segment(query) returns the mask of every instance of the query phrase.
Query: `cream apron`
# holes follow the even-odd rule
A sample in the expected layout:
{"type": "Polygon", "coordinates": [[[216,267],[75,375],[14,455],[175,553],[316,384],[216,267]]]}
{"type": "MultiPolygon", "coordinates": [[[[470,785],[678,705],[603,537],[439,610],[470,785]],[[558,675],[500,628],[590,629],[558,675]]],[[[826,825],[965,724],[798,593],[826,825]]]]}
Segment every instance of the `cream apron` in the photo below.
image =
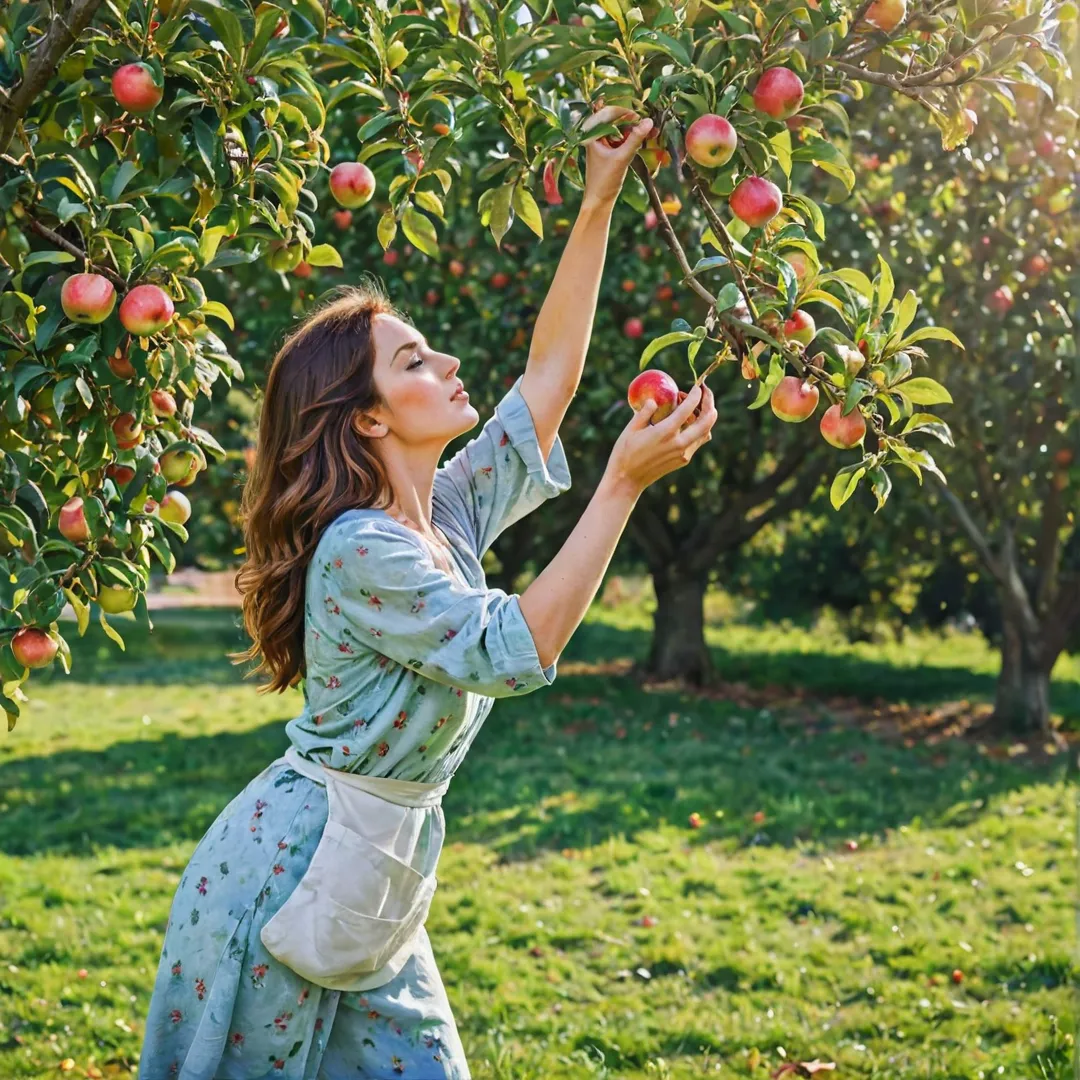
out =
{"type": "Polygon", "coordinates": [[[283,757],[290,768],[327,788],[328,820],[309,867],[286,902],[262,928],[260,938],[271,955],[310,982],[328,989],[350,991],[373,989],[392,980],[410,957],[414,936],[426,918],[436,886],[436,868],[446,829],[440,802],[450,783],[429,784],[347,773],[305,759],[291,746],[283,757]]]}

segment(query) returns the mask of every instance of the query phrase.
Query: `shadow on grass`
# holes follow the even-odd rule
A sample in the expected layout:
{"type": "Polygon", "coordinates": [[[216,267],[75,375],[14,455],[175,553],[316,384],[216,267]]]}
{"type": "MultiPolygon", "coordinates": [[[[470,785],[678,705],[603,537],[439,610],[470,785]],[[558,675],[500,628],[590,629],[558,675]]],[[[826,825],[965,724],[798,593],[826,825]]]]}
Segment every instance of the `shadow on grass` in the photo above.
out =
{"type": "MultiPolygon", "coordinates": [[[[826,720],[743,710],[730,702],[701,700],[677,692],[645,692],[624,677],[563,676],[551,690],[499,702],[444,801],[450,840],[485,844],[507,861],[528,857],[541,850],[581,849],[616,837],[658,843],[654,829],[668,821],[686,828],[690,813],[699,813],[708,827],[686,834],[686,843],[825,845],[909,823],[946,821],[959,812],[978,816],[995,795],[1047,777],[1046,769],[980,757],[968,744],[903,749],[826,720]]],[[[170,732],[158,738],[113,743],[97,751],[67,750],[0,764],[0,792],[5,827],[0,849],[11,856],[42,852],[85,853],[98,846],[147,847],[197,840],[245,785],[286,748],[285,717],[246,732],[186,737],[170,732]]],[[[214,708],[212,687],[223,649],[232,647],[234,613],[199,611],[196,617],[170,611],[151,640],[133,641],[130,653],[101,656],[93,636],[74,643],[78,676],[108,684],[160,682],[163,661],[171,661],[177,682],[208,685],[207,708],[214,708]],[[97,668],[86,663],[85,653],[97,657],[97,668]]],[[[567,660],[604,659],[637,651],[644,637],[588,626],[576,638],[567,660]]],[[[883,694],[877,664],[869,674],[848,658],[838,669],[883,694]]],[[[925,670],[902,673],[908,693],[925,670]]],[[[792,668],[805,672],[806,657],[790,656],[792,668]]],[[[102,706],[88,689],[88,710],[102,706]]],[[[234,685],[241,674],[228,666],[234,685]]]]}

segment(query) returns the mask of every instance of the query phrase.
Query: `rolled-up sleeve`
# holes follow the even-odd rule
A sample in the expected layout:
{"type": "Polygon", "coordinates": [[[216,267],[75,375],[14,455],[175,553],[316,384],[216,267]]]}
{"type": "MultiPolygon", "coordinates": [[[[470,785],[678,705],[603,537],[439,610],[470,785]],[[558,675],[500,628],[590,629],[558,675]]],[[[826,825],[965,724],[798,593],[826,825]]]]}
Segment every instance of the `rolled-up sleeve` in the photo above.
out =
{"type": "Polygon", "coordinates": [[[407,527],[369,511],[349,512],[331,526],[333,533],[320,548],[325,562],[321,579],[327,595],[322,601],[342,640],[353,640],[435,681],[490,697],[513,696],[548,685],[555,679],[555,663],[542,669],[531,631],[521,611],[518,596],[495,589],[470,588],[436,566],[423,540],[407,527]]]}
{"type": "Polygon", "coordinates": [[[477,556],[481,557],[503,531],[549,499],[567,490],[572,484],[563,444],[557,435],[546,462],[543,457],[531,412],[520,390],[521,376],[500,402],[480,433],[436,472],[435,495],[474,542],[477,556]]]}

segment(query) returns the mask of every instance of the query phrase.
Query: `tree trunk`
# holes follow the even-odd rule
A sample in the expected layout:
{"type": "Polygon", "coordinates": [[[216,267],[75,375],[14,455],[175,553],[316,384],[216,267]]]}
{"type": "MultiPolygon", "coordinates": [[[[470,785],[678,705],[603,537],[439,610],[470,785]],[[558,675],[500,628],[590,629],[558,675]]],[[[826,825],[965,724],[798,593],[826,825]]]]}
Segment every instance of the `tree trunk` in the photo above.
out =
{"type": "Polygon", "coordinates": [[[702,685],[710,679],[711,662],[704,638],[704,597],[708,575],[696,575],[673,568],[652,571],[652,578],[657,600],[650,654],[644,668],[649,677],[663,680],[681,679],[692,685],[702,685]]]}
{"type": "Polygon", "coordinates": [[[1004,620],[1001,652],[1002,662],[996,689],[994,718],[1001,727],[1020,736],[1049,735],[1051,731],[1050,716],[1050,670],[1053,665],[1053,660],[1047,665],[1038,644],[1026,640],[1022,630],[1006,611],[1004,620]]]}

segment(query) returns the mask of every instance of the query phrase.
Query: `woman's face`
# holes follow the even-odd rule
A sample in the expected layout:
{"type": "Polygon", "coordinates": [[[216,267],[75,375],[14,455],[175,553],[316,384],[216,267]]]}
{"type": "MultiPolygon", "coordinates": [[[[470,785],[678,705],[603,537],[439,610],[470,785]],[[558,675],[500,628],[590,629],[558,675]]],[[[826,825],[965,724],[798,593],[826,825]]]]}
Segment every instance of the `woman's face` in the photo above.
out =
{"type": "Polygon", "coordinates": [[[379,425],[371,430],[372,435],[392,435],[403,444],[439,443],[440,447],[472,428],[479,421],[479,414],[471,404],[457,375],[460,360],[431,348],[419,331],[391,315],[379,314],[373,318],[372,330],[375,349],[374,380],[384,404],[366,414],[379,425]]]}

